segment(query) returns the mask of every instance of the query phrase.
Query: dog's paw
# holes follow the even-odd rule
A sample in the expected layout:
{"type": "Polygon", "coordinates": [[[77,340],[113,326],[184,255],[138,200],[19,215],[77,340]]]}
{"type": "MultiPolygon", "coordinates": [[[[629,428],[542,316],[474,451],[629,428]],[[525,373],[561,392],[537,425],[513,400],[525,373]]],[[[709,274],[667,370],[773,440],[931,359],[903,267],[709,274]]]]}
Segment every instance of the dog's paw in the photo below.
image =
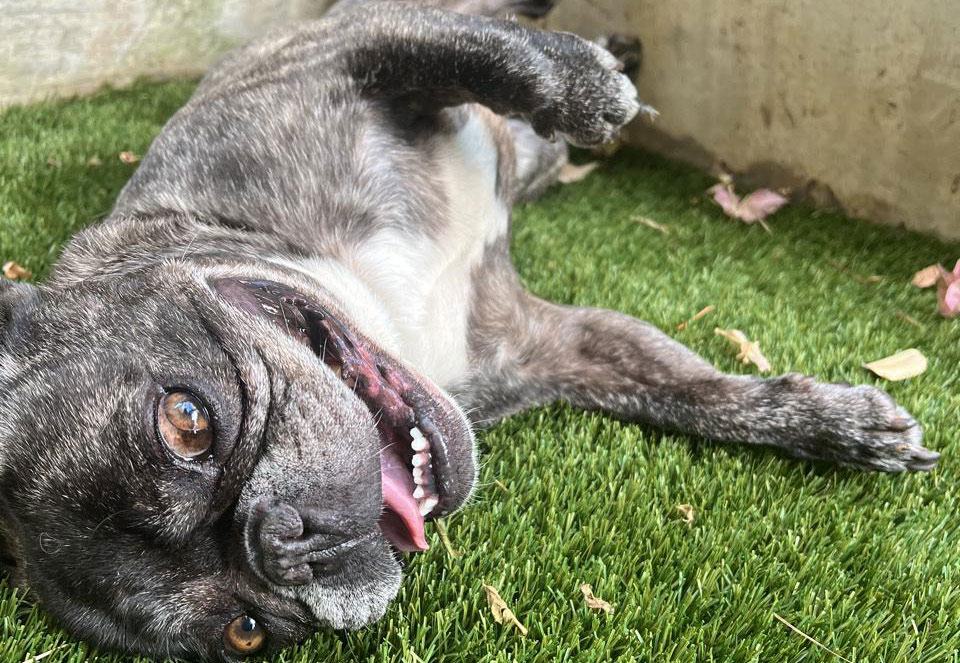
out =
{"type": "Polygon", "coordinates": [[[544,104],[532,114],[531,124],[540,135],[551,137],[558,134],[574,145],[589,147],[613,140],[618,136],[620,129],[641,111],[656,116],[656,110],[639,102],[636,89],[630,79],[620,71],[622,64],[615,56],[600,46],[569,33],[543,33],[549,35],[549,41],[542,50],[549,63],[549,87],[544,104]]]}
{"type": "Polygon", "coordinates": [[[595,41],[597,45],[606,50],[616,57],[620,63],[621,71],[632,80],[639,71],[642,63],[642,44],[639,38],[620,34],[614,33],[598,37],[595,41]]]}
{"type": "Polygon", "coordinates": [[[821,384],[808,377],[792,375],[782,379],[783,394],[790,405],[785,412],[789,418],[792,412],[801,423],[796,439],[783,441],[783,447],[799,456],[829,460],[841,465],[862,470],[893,472],[930,470],[936,466],[940,454],[924,448],[922,429],[908,412],[883,391],[867,385],[821,384]]]}

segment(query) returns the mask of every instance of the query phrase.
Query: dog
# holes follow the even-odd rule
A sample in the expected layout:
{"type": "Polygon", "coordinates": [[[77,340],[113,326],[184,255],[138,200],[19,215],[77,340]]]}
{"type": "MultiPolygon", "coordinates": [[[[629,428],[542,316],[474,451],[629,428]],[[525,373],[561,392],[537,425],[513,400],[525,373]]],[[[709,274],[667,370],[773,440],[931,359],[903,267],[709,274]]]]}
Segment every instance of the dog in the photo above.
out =
{"type": "Polygon", "coordinates": [[[192,97],[159,134],[105,221],[74,236],[43,286],[4,282],[0,289],[0,550],[14,585],[25,588],[66,629],[100,647],[155,655],[231,661],[276,651],[322,628],[357,629],[381,618],[402,582],[398,553],[426,549],[425,522],[453,513],[468,499],[477,478],[474,426],[559,399],[621,418],[715,440],[775,446],[793,456],[878,471],[930,470],[939,456],[921,445],[921,428],[906,411],[875,387],[820,383],[796,374],[767,379],[724,374],[649,324],[614,311],[555,305],[524,291],[510,262],[511,206],[535,197],[556,179],[569,145],[592,146],[609,140],[644,107],[613,54],[572,34],[544,31],[499,17],[508,14],[543,15],[549,0],[344,0],[320,20],[280,31],[235,52],[205,77],[192,97]]]}

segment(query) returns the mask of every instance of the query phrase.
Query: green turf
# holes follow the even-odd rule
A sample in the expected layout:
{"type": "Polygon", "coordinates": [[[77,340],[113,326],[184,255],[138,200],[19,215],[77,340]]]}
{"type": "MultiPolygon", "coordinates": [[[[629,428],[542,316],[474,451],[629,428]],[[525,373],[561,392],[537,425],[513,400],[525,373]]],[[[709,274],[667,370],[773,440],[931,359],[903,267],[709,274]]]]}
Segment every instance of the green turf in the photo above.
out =
{"type": "MultiPolygon", "coordinates": [[[[650,320],[728,371],[745,371],[714,326],[740,328],[758,341],[777,372],[802,371],[830,380],[877,383],[859,365],[908,347],[919,347],[931,360],[925,375],[885,387],[926,426],[928,446],[944,453],[939,470],[923,475],[868,475],[786,460],[774,451],[706,443],[556,406],[513,418],[481,436],[484,460],[475,502],[447,522],[451,540],[465,555],[453,560],[431,533],[432,550],[411,560],[400,597],[379,626],[352,635],[321,633],[301,648],[286,651],[277,661],[479,662],[484,661],[717,661],[722,663],[838,660],[774,620],[776,613],[853,662],[960,661],[960,581],[957,466],[960,401],[960,323],[938,318],[934,296],[909,285],[914,269],[960,258],[960,245],[794,206],[773,217],[773,234],[731,221],[701,196],[711,182],[705,176],[643,153],[623,151],[584,182],[556,189],[516,214],[515,262],[531,290],[558,301],[618,308],[650,320]],[[530,631],[526,638],[493,622],[480,586],[494,584],[530,631]],[[614,615],[593,614],[585,607],[577,585],[584,581],[617,607],[614,615]],[[682,332],[675,325],[709,304],[717,310],[682,332]],[[691,527],[680,521],[675,506],[690,503],[698,514],[691,527]],[[630,218],[644,214],[671,229],[664,235],[630,218]],[[898,311],[917,319],[918,327],[897,318],[898,311]],[[875,285],[853,278],[883,275],[875,285]]],[[[91,98],[9,110],[0,115],[0,260],[14,258],[43,277],[69,234],[102,216],[135,166],[118,161],[120,150],[142,152],[170,114],[188,97],[192,83],[172,83],[104,93],[91,98]]],[[[0,661],[14,663],[50,651],[44,662],[127,659],[93,652],[57,629],[7,589],[0,594],[0,661]]]]}

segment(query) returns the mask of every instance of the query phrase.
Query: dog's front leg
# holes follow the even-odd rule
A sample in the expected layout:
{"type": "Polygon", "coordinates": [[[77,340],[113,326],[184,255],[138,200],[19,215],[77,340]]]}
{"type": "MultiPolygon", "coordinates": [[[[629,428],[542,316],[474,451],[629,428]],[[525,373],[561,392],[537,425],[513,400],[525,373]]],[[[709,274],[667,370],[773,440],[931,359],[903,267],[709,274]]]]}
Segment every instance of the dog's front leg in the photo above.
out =
{"type": "Polygon", "coordinates": [[[564,399],[580,407],[605,410],[623,418],[718,440],[774,445],[797,457],[826,460],[861,469],[886,471],[927,470],[936,464],[938,455],[921,446],[922,432],[916,422],[885,393],[868,385],[821,384],[797,374],[768,379],[722,374],[699,356],[647,323],[613,311],[556,306],[530,296],[506,297],[502,295],[480,299],[473,336],[476,364],[473,376],[452,388],[474,412],[475,420],[494,419],[535,404],[564,399]]]}
{"type": "Polygon", "coordinates": [[[618,72],[619,60],[600,47],[569,33],[540,31],[512,22],[451,13],[407,4],[371,4],[346,12],[341,18],[350,34],[342,41],[351,45],[343,56],[347,72],[363,95],[393,104],[395,108],[429,115],[450,106],[471,102],[481,103],[499,114],[514,114],[527,118],[538,133],[545,136],[559,135],[577,145],[594,145],[614,138],[619,130],[641,108],[630,80],[618,72]]]}

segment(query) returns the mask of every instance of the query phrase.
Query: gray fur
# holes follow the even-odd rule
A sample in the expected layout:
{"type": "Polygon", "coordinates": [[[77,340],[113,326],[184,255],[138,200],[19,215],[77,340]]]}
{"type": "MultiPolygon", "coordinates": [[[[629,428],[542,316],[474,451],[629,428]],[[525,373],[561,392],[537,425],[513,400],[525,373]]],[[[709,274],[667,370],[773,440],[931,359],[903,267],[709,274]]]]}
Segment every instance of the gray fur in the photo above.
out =
{"type": "Polygon", "coordinates": [[[399,564],[378,530],[382,412],[373,412],[325,361],[290,332],[223,295],[211,282],[268,281],[330,311],[375,358],[384,380],[397,375],[444,442],[447,488],[435,516],[457,509],[473,489],[475,444],[462,407],[484,422],[554,399],[717,440],[775,445],[794,455],[872,470],[930,469],[938,457],[921,446],[920,427],[886,395],[874,388],[819,384],[794,375],[769,380],[725,375],[647,324],[615,312],[557,306],[534,298],[521,287],[509,259],[509,207],[536,195],[553,180],[567,150],[554,136],[587,146],[610,139],[641,107],[612,55],[572,35],[545,32],[486,17],[508,13],[542,14],[553,3],[543,0],[432,0],[418,4],[346,0],[321,21],[278,32],[235,53],[210,74],[157,138],[108,219],[73,238],[45,286],[0,284],[0,534],[11,576],[72,632],[101,646],[151,654],[224,660],[223,627],[238,614],[254,614],[269,629],[269,652],[300,640],[319,627],[358,628],[380,617],[399,588],[399,564]],[[163,450],[151,420],[158,392],[187,387],[208,402],[218,430],[213,454],[202,462],[177,460],[163,450]],[[475,191],[456,172],[486,184],[475,191]],[[339,550],[333,564],[320,561],[329,550],[339,550]]]}

